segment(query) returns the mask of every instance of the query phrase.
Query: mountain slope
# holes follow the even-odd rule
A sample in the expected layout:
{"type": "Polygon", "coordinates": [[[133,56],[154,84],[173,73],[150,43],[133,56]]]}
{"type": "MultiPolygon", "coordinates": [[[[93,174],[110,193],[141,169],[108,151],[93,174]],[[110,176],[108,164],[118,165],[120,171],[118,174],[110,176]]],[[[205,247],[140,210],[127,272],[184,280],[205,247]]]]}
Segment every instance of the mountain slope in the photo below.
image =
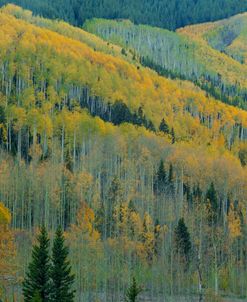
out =
{"type": "Polygon", "coordinates": [[[1,23],[2,37],[7,32],[8,39],[2,38],[1,49],[2,55],[8,58],[4,73],[6,78],[2,87],[7,93],[7,99],[16,91],[8,89],[10,84],[15,85],[16,77],[20,83],[17,98],[22,99],[26,92],[33,93],[27,87],[27,79],[16,69],[9,68],[14,64],[31,71],[34,65],[38,78],[38,82],[34,81],[34,88],[40,90],[45,98],[47,94],[46,89],[55,90],[55,94],[64,98],[64,102],[70,104],[72,99],[79,100],[81,105],[87,107],[91,112],[109,120],[111,110],[107,103],[113,104],[120,99],[130,110],[132,117],[127,117],[126,121],[134,119],[138,123],[149,125],[149,120],[157,130],[161,121],[165,117],[168,121],[170,128],[174,128],[178,139],[186,140],[194,139],[202,142],[206,140],[200,136],[204,132],[209,141],[216,139],[222,132],[229,144],[239,138],[246,139],[246,112],[222,104],[211,98],[206,97],[205,93],[189,82],[174,81],[160,77],[151,70],[132,65],[124,60],[95,51],[81,42],[67,38],[51,31],[37,27],[16,19],[10,15],[2,13],[1,23]],[[92,98],[90,102],[85,100],[84,88],[92,98]],[[47,76],[49,77],[44,83],[41,79],[47,76]],[[230,129],[236,129],[232,132],[229,136],[230,129]],[[18,54],[22,52],[22,59],[18,54]],[[146,116],[141,117],[143,111],[146,116]]]}
{"type": "Polygon", "coordinates": [[[50,18],[56,18],[63,19],[75,25],[82,25],[86,19],[90,19],[95,17],[100,18],[116,19],[123,18],[132,20],[134,23],[145,24],[167,28],[171,30],[190,24],[212,21],[228,17],[242,12],[247,11],[247,5],[246,1],[230,0],[182,0],[178,1],[166,0],[137,0],[133,1],[129,0],[98,0],[94,1],[78,0],[61,0],[57,1],[43,0],[0,0],[0,6],[10,2],[32,10],[35,14],[50,18]]]}
{"type": "Polygon", "coordinates": [[[179,32],[183,33],[196,40],[201,39],[208,42],[209,45],[215,49],[225,53],[231,57],[239,61],[240,63],[245,64],[247,63],[247,25],[247,13],[238,15],[228,19],[212,23],[207,23],[207,24],[185,27],[184,29],[180,29],[179,32]]]}
{"type": "Polygon", "coordinates": [[[202,39],[192,39],[185,34],[183,30],[179,30],[178,33],[171,32],[164,30],[141,25],[137,26],[127,21],[114,21],[99,19],[85,22],[84,28],[89,31],[96,34],[105,39],[118,44],[125,48],[133,49],[141,59],[142,64],[150,67],[167,76],[176,77],[191,80],[211,94],[227,103],[233,104],[247,109],[247,66],[237,61],[223,53],[211,47],[202,39]]]}
{"type": "MultiPolygon", "coordinates": [[[[55,230],[59,225],[65,230],[66,242],[71,250],[69,256],[75,278],[76,301],[120,301],[134,274],[144,289],[140,299],[152,301],[163,301],[166,296],[178,302],[182,295],[191,302],[196,293],[201,294],[198,279],[198,263],[205,287],[211,289],[218,281],[219,291],[227,295],[246,296],[246,260],[247,224],[246,220],[247,172],[247,111],[227,105],[213,98],[189,81],[168,79],[132,60],[133,52],[126,55],[122,48],[108,43],[84,31],[60,22],[34,17],[28,12],[9,5],[0,11],[0,198],[12,214],[11,232],[17,253],[9,261],[15,265],[15,270],[0,270],[4,280],[0,285],[3,290],[1,299],[22,302],[23,298],[20,288],[31,257],[31,247],[37,227],[45,224],[52,239],[55,230]],[[187,260],[178,251],[178,246],[175,239],[178,222],[182,218],[187,227],[194,253],[187,260]]],[[[6,240],[6,226],[2,227],[0,221],[0,241],[6,240]]],[[[204,294],[212,302],[210,291],[204,294]]]]}

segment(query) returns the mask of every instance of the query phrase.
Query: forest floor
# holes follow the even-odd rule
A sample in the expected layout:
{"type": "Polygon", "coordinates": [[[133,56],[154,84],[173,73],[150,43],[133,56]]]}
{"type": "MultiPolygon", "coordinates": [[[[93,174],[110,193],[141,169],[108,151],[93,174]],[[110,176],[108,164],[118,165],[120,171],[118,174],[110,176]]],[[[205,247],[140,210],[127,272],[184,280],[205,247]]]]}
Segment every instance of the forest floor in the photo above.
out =
{"type": "MultiPolygon", "coordinates": [[[[156,301],[163,302],[199,302],[199,297],[193,296],[195,297],[180,297],[166,298],[164,301],[164,298],[155,298],[154,300],[147,297],[142,297],[141,296],[140,301],[145,302],[158,302],[156,301]]],[[[247,300],[245,299],[232,298],[228,297],[230,298],[223,297],[225,298],[222,298],[221,302],[246,302],[247,300]]]]}
{"type": "MultiPolygon", "coordinates": [[[[152,297],[145,293],[141,295],[140,296],[138,300],[138,301],[145,302],[199,302],[200,300],[198,296],[197,295],[187,296],[181,296],[165,297],[162,295],[152,297]]],[[[106,301],[105,296],[103,299],[103,295],[97,295],[97,297],[93,295],[88,295],[90,296],[85,297],[85,295],[81,301],[102,301],[100,302],[106,301]]],[[[247,300],[245,299],[241,299],[234,297],[224,297],[219,300],[216,301],[223,302],[247,302],[247,300]]],[[[120,302],[124,301],[124,297],[114,297],[112,296],[107,298],[107,302],[120,302]]],[[[214,302],[215,300],[209,301],[211,300],[207,299],[207,302],[214,302]]],[[[205,302],[205,299],[203,299],[203,302],[205,302]]]]}

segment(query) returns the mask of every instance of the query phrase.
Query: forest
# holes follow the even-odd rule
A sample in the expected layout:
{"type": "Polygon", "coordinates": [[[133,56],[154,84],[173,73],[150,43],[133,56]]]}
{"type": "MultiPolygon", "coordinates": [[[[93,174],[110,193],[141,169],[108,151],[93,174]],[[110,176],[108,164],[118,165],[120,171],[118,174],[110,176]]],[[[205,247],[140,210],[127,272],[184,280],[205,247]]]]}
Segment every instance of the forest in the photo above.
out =
{"type": "Polygon", "coordinates": [[[239,47],[238,39],[242,41],[247,37],[245,29],[247,25],[247,14],[242,14],[229,19],[224,22],[225,27],[218,23],[197,25],[179,29],[176,33],[163,29],[140,25],[135,25],[128,21],[116,21],[101,19],[94,19],[86,21],[84,25],[84,29],[97,35],[106,40],[119,45],[126,51],[130,51],[135,58],[143,65],[155,70],[161,75],[175,79],[189,80],[217,99],[229,104],[245,109],[247,108],[247,92],[246,88],[247,70],[246,65],[242,63],[246,53],[244,45],[239,47]],[[227,45],[225,49],[222,41],[228,32],[234,31],[234,35],[225,42],[227,45]],[[222,34],[217,34],[218,31],[222,31],[222,34]],[[224,27],[232,29],[227,31],[224,27]],[[209,33],[206,32],[209,27],[209,33]],[[212,29],[213,25],[216,29],[212,29]]]}
{"type": "MultiPolygon", "coordinates": [[[[14,5],[9,5],[0,9],[0,248],[0,300],[7,302],[47,302],[172,301],[223,302],[225,298],[247,299],[247,212],[247,111],[228,104],[186,78],[161,74],[143,65],[137,51],[108,37],[103,40],[91,33],[61,21],[45,19],[14,5]]],[[[206,37],[196,39],[205,39],[209,49],[218,53],[215,33],[219,33],[216,24],[214,28],[206,26],[206,37]]],[[[184,35],[156,29],[158,39],[165,33],[179,43],[197,31],[189,26],[184,35]]],[[[124,22],[145,40],[149,27],[137,26],[127,21],[121,22],[119,31],[125,35],[124,22]]],[[[238,69],[234,74],[241,82],[242,89],[247,89],[245,79],[238,69]]],[[[93,24],[105,23],[115,27],[114,21],[92,20],[93,24]]],[[[226,81],[231,75],[219,63],[226,81]]],[[[237,66],[246,64],[233,59],[237,66]]],[[[243,41],[241,53],[246,54],[243,41]]]]}
{"type": "Polygon", "coordinates": [[[191,24],[213,21],[229,17],[247,10],[247,4],[245,0],[155,0],[97,0],[93,1],[79,0],[58,0],[54,1],[48,0],[0,0],[0,6],[8,3],[12,3],[23,7],[32,11],[36,14],[48,18],[57,19],[61,19],[78,26],[82,26],[85,21],[92,18],[121,19],[128,19],[137,24],[146,24],[172,30],[191,24]]]}

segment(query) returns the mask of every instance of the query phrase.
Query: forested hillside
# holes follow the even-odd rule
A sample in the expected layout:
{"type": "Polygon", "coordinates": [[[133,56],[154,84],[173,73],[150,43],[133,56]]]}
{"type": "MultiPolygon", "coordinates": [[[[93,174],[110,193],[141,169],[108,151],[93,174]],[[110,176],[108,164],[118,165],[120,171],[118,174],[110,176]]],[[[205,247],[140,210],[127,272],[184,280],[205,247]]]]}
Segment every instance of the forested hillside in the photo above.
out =
{"type": "MultiPolygon", "coordinates": [[[[193,82],[213,96],[221,100],[226,103],[235,105],[245,109],[247,108],[247,66],[235,59],[237,55],[232,57],[223,52],[223,49],[217,49],[217,47],[211,47],[204,39],[200,39],[200,35],[209,26],[206,24],[198,25],[179,30],[177,34],[163,29],[140,25],[138,26],[128,21],[115,21],[99,19],[93,19],[85,23],[84,28],[89,31],[96,34],[106,40],[120,45],[126,49],[134,50],[134,56],[139,58],[140,62],[144,65],[156,70],[159,74],[173,78],[187,79],[193,82]],[[193,36],[187,34],[190,28],[194,29],[193,36]]],[[[239,26],[239,34],[236,33],[243,45],[242,48],[238,47],[238,52],[242,51],[244,56],[245,35],[244,37],[247,20],[247,15],[243,14],[228,21],[229,24],[225,30],[225,35],[230,35],[235,27],[239,26]]],[[[212,33],[215,42],[221,39],[212,33]]],[[[234,45],[228,49],[234,51],[234,45]]],[[[237,38],[235,43],[237,44],[237,38]]]]}
{"type": "Polygon", "coordinates": [[[141,288],[140,298],[158,302],[170,298],[177,302],[184,297],[191,300],[205,297],[206,301],[220,301],[222,295],[246,298],[247,286],[246,244],[247,240],[246,202],[247,192],[247,112],[217,100],[196,85],[186,80],[166,78],[140,64],[134,53],[112,44],[82,30],[61,22],[43,19],[14,6],[9,6],[0,10],[0,256],[0,298],[4,301],[30,302],[22,294],[32,295],[32,301],[41,302],[39,286],[36,292],[30,293],[29,283],[25,280],[22,293],[22,283],[29,269],[34,273],[34,268],[27,264],[38,254],[36,244],[31,256],[31,245],[37,243],[36,236],[41,225],[47,228],[48,234],[43,230],[37,239],[47,247],[46,235],[51,238],[51,242],[56,248],[63,230],[69,250],[68,255],[74,277],[75,301],[95,302],[122,301],[134,276],[141,288]]]}
{"type": "Polygon", "coordinates": [[[95,17],[99,18],[116,19],[129,19],[135,23],[142,24],[147,24],[172,30],[190,24],[200,23],[210,21],[226,18],[241,12],[247,11],[247,2],[244,0],[194,0],[135,0],[98,0],[94,1],[78,0],[61,0],[57,1],[43,0],[0,0],[0,6],[10,2],[32,10],[35,14],[50,18],[63,19],[75,25],[82,25],[86,19],[90,19],[95,17]]]}
{"type": "Polygon", "coordinates": [[[202,40],[207,41],[210,46],[220,51],[237,60],[242,64],[246,64],[247,56],[246,42],[247,38],[247,13],[238,15],[228,19],[212,23],[208,23],[200,25],[190,26],[184,28],[178,31],[182,33],[193,39],[197,40],[201,39],[202,40]]]}

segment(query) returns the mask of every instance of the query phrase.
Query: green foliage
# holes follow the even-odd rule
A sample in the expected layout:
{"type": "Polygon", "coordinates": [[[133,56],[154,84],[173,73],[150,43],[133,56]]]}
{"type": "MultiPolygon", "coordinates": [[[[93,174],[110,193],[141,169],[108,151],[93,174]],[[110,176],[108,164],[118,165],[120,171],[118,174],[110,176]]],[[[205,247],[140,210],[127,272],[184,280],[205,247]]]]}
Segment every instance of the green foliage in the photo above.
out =
{"type": "Polygon", "coordinates": [[[39,234],[37,238],[38,244],[33,246],[32,256],[32,260],[29,265],[27,274],[23,283],[23,293],[25,302],[35,301],[39,298],[41,302],[46,302],[50,301],[50,289],[51,291],[50,282],[50,270],[49,247],[49,241],[47,232],[45,228],[46,227],[42,227],[39,234]],[[36,300],[31,300],[35,298],[36,300]]]}
{"type": "Polygon", "coordinates": [[[52,260],[51,277],[52,281],[51,296],[51,302],[74,302],[74,290],[72,289],[75,277],[71,272],[71,268],[70,264],[68,260],[69,251],[68,247],[65,246],[63,233],[61,228],[58,228],[54,242],[52,253],[52,260]]]}
{"type": "Polygon", "coordinates": [[[216,190],[213,182],[212,182],[207,192],[206,196],[206,200],[209,204],[208,214],[208,218],[210,223],[215,223],[217,222],[218,212],[218,199],[216,190]]]}
{"type": "Polygon", "coordinates": [[[165,168],[163,159],[162,161],[161,159],[160,164],[157,173],[155,181],[155,192],[159,193],[163,192],[167,183],[167,177],[165,168]]]}
{"type": "Polygon", "coordinates": [[[36,291],[32,299],[31,298],[31,302],[42,302],[42,300],[38,291],[36,291]]]}
{"type": "Polygon", "coordinates": [[[182,219],[179,219],[177,227],[175,229],[175,243],[177,251],[179,252],[182,257],[186,257],[185,258],[188,263],[190,257],[192,246],[189,232],[187,227],[184,221],[184,218],[180,218],[182,219]]]}
{"type": "MultiPolygon", "coordinates": [[[[226,61],[226,57],[219,51],[215,51],[210,44],[206,45],[194,34],[193,38],[189,35],[190,30],[186,28],[175,32],[143,25],[137,25],[123,21],[116,21],[101,19],[94,19],[86,22],[84,28],[90,32],[95,34],[106,40],[128,49],[136,51],[140,58],[140,63],[144,66],[148,67],[156,71],[159,75],[173,79],[189,80],[212,96],[226,103],[246,109],[246,86],[244,79],[246,71],[242,65],[232,59],[232,54],[226,61]],[[239,73],[244,75],[239,77],[239,73]]],[[[236,21],[234,17],[226,21],[230,23],[241,23],[243,28],[245,25],[244,21],[240,20],[236,21]]],[[[227,34],[231,37],[232,27],[227,28],[227,34]]],[[[244,35],[240,41],[245,39],[244,35]]],[[[206,23],[203,27],[207,27],[206,23]]]]}
{"type": "Polygon", "coordinates": [[[168,125],[164,118],[163,118],[160,124],[159,129],[160,131],[166,133],[164,134],[169,134],[170,132],[170,130],[168,125]]]}
{"type": "Polygon", "coordinates": [[[176,140],[176,138],[174,128],[172,128],[171,131],[172,144],[175,144],[176,140]]]}
{"type": "Polygon", "coordinates": [[[217,20],[247,10],[247,6],[246,1],[230,0],[226,1],[218,0],[214,1],[200,0],[196,1],[190,0],[182,0],[178,2],[170,0],[166,0],[162,1],[158,0],[144,0],[146,1],[137,0],[133,1],[129,0],[124,1],[118,0],[98,0],[94,1],[76,0],[62,0],[58,1],[42,0],[1,0],[0,5],[11,2],[32,10],[36,14],[51,18],[63,19],[77,25],[82,25],[85,20],[94,17],[99,17],[111,19],[129,19],[136,23],[149,24],[174,30],[187,24],[192,24],[201,22],[217,20]]]}
{"type": "Polygon", "coordinates": [[[142,288],[138,286],[136,281],[135,277],[133,277],[131,286],[128,289],[126,295],[126,300],[124,301],[129,302],[136,302],[137,300],[138,295],[142,292],[142,288]]]}

